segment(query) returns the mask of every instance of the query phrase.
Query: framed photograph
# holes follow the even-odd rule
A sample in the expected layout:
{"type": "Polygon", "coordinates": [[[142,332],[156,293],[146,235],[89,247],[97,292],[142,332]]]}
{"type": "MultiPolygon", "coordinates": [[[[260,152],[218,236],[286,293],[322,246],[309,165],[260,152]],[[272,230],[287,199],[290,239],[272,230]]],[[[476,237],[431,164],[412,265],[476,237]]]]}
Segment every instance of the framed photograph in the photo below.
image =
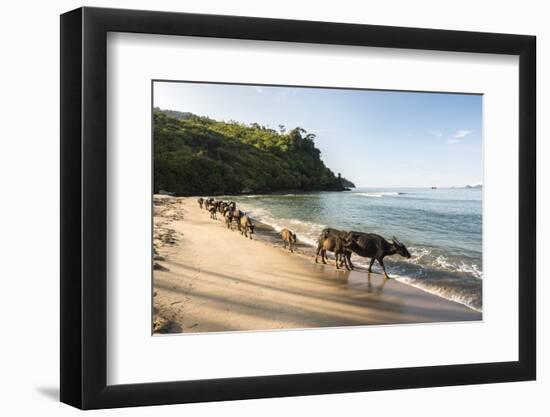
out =
{"type": "Polygon", "coordinates": [[[242,17],[92,8],[85,7],[61,15],[61,402],[87,409],[533,380],[536,376],[536,244],[535,37],[530,36],[242,17]]]}

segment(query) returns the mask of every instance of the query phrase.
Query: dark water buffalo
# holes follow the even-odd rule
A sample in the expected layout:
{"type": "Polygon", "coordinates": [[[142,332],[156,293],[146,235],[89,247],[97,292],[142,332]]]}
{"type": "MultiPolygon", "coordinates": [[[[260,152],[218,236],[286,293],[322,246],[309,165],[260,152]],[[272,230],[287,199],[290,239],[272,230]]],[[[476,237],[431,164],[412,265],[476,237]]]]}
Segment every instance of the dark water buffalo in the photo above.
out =
{"type": "Polygon", "coordinates": [[[254,232],[254,228],[255,226],[252,221],[250,217],[247,215],[243,215],[245,216],[240,217],[240,230],[242,235],[243,233],[245,237],[249,237],[251,239],[254,232]]]}
{"type": "Polygon", "coordinates": [[[234,211],[230,208],[228,208],[224,213],[225,223],[226,221],[227,228],[229,228],[232,230],[233,230],[232,226],[233,222],[233,217],[234,211]]]}
{"type": "Polygon", "coordinates": [[[216,214],[217,212],[216,207],[214,205],[210,205],[210,206],[208,210],[210,213],[210,218],[216,220],[217,218],[216,214]]]}
{"type": "Polygon", "coordinates": [[[280,233],[283,240],[284,248],[285,250],[288,243],[289,249],[293,254],[293,244],[295,244],[297,239],[295,232],[294,234],[291,230],[284,228],[280,233]]]}
{"type": "Polygon", "coordinates": [[[202,210],[203,206],[204,200],[202,197],[197,200],[199,205],[202,210]]]}
{"type": "Polygon", "coordinates": [[[228,202],[224,201],[220,201],[217,206],[217,207],[218,212],[224,215],[226,210],[228,206],[228,202]]]}
{"type": "Polygon", "coordinates": [[[372,233],[350,232],[349,238],[346,242],[346,247],[358,255],[364,257],[369,257],[371,259],[368,271],[371,272],[372,266],[375,260],[377,260],[383,270],[385,277],[389,278],[383,261],[384,257],[398,254],[406,258],[410,258],[411,256],[404,244],[400,243],[397,238],[393,237],[391,243],[384,239],[382,236],[372,233]]]}
{"type": "Polygon", "coordinates": [[[213,205],[214,201],[214,199],[212,198],[206,198],[204,201],[204,206],[207,211],[209,211],[211,206],[213,205]]]}

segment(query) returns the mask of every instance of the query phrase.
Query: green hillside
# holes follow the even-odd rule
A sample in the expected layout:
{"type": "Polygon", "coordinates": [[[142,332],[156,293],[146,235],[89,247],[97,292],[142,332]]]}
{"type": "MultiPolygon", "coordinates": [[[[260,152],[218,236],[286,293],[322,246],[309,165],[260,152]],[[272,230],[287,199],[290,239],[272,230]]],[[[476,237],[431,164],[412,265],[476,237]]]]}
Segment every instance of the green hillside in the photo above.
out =
{"type": "Polygon", "coordinates": [[[336,175],[326,167],[320,157],[320,151],[315,146],[315,135],[297,127],[288,131],[281,125],[278,131],[256,124],[246,125],[236,122],[223,122],[191,114],[162,110],[154,108],[154,191],[164,190],[180,195],[259,193],[290,191],[340,191],[354,184],[336,175]]]}

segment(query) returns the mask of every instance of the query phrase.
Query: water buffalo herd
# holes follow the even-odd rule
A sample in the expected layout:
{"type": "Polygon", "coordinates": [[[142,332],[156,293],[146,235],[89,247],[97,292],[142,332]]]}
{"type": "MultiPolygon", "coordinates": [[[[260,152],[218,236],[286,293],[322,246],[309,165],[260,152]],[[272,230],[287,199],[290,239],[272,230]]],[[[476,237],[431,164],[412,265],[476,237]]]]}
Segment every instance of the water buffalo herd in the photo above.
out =
{"type": "MultiPolygon", "coordinates": [[[[406,258],[412,257],[405,246],[394,236],[390,242],[380,235],[373,233],[340,230],[328,227],[322,230],[318,238],[315,261],[317,263],[320,254],[321,260],[326,265],[326,253],[330,252],[334,254],[336,270],[343,266],[349,270],[355,269],[351,259],[352,252],[361,257],[370,258],[368,272],[371,272],[374,261],[378,261],[384,273],[385,278],[389,278],[384,265],[384,257],[397,254],[406,258]]],[[[228,228],[232,230],[237,229],[243,236],[252,239],[255,225],[250,217],[244,212],[238,209],[235,202],[218,200],[200,197],[198,201],[200,208],[209,211],[211,219],[218,219],[218,214],[222,216],[228,228]]],[[[285,228],[280,233],[283,243],[283,247],[289,249],[292,253],[298,237],[290,230],[285,228]]]]}
{"type": "Polygon", "coordinates": [[[218,214],[221,215],[226,224],[229,229],[234,230],[235,227],[242,235],[251,239],[254,232],[254,228],[255,226],[251,218],[245,213],[237,208],[235,202],[229,201],[216,200],[212,198],[202,198],[202,197],[197,200],[201,209],[203,208],[210,213],[210,218],[214,220],[218,220],[218,214]]]}

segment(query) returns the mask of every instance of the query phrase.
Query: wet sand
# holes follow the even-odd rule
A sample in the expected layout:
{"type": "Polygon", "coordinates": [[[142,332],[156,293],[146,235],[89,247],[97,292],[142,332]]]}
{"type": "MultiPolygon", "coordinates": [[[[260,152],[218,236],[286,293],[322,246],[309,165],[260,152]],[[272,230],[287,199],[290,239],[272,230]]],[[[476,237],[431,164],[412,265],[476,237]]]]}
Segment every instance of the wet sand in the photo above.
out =
{"type": "Polygon", "coordinates": [[[335,270],[333,260],[327,265],[314,263],[311,251],[302,246],[298,253],[293,254],[282,249],[282,242],[274,247],[274,231],[266,227],[259,227],[253,240],[245,238],[237,231],[230,231],[221,220],[211,220],[208,212],[199,208],[195,198],[182,198],[155,196],[155,255],[153,308],[154,316],[154,331],[158,333],[191,332],[210,332],[296,328],[335,327],[357,325],[440,322],[481,320],[481,314],[466,307],[393,280],[384,280],[382,275],[374,273],[369,274],[363,269],[353,271],[335,270]]]}

